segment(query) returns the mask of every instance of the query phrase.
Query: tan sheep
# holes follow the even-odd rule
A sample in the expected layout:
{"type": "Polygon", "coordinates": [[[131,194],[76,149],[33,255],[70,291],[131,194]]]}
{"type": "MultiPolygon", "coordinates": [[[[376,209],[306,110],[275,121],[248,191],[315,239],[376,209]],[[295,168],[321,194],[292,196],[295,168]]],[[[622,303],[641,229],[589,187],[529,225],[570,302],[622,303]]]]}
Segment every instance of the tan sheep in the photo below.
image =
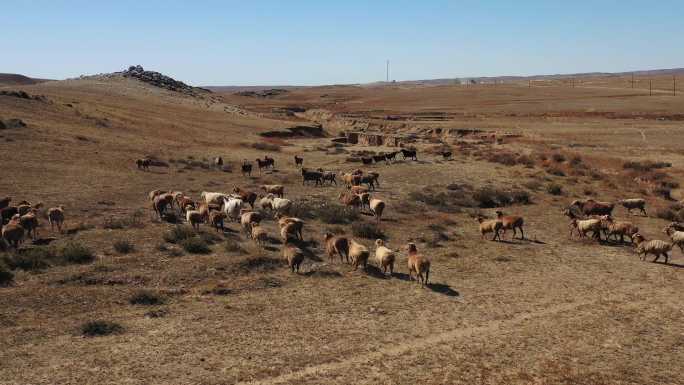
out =
{"type": "Polygon", "coordinates": [[[500,233],[503,226],[502,222],[497,219],[488,220],[481,216],[479,216],[477,220],[479,224],[479,230],[481,233],[481,238],[485,240],[485,234],[493,232],[494,234],[492,239],[493,241],[497,239],[501,240],[500,233]]]}
{"type": "Polygon", "coordinates": [[[298,235],[297,231],[301,228],[300,224],[293,222],[289,222],[291,223],[288,223],[280,229],[280,234],[283,241],[286,242],[290,240],[291,239],[297,240],[298,239],[298,235]]]}
{"type": "Polygon", "coordinates": [[[304,221],[298,218],[294,217],[280,216],[278,223],[280,229],[281,229],[290,224],[294,224],[293,229],[294,233],[300,241],[304,239],[302,233],[304,225],[304,221]]]}
{"type": "Polygon", "coordinates": [[[389,269],[390,275],[392,277],[394,265],[396,258],[395,252],[385,246],[383,239],[378,239],[375,241],[376,247],[375,254],[375,258],[380,268],[382,268],[384,274],[387,274],[387,270],[389,269]]]}
{"type": "Polygon", "coordinates": [[[381,222],[383,213],[386,206],[386,203],[382,200],[381,199],[373,198],[374,199],[370,199],[369,205],[371,213],[375,216],[377,222],[381,222]]]}
{"type": "Polygon", "coordinates": [[[578,236],[582,238],[586,237],[587,233],[591,231],[592,233],[592,238],[596,239],[601,240],[600,233],[601,235],[601,220],[593,218],[584,220],[573,219],[570,223],[570,236],[572,238],[573,230],[577,230],[578,236]]]}
{"type": "Polygon", "coordinates": [[[148,196],[150,201],[152,201],[158,196],[162,194],[168,193],[168,191],[164,190],[153,190],[149,192],[148,196]]]}
{"type": "Polygon", "coordinates": [[[302,250],[296,246],[288,242],[286,242],[282,249],[283,257],[287,262],[290,269],[292,273],[299,273],[300,266],[304,259],[304,254],[302,250]]]}
{"type": "Polygon", "coordinates": [[[662,254],[665,258],[665,263],[667,264],[669,260],[668,252],[672,251],[672,243],[660,240],[646,240],[644,236],[638,233],[633,236],[633,238],[637,253],[640,257],[641,260],[645,260],[646,256],[649,254],[655,255],[654,263],[658,260],[662,254]]]}
{"type": "Polygon", "coordinates": [[[601,222],[601,226],[603,230],[607,240],[609,240],[611,236],[615,236],[616,240],[617,240],[618,235],[621,243],[624,243],[624,238],[625,236],[629,237],[630,241],[633,242],[633,236],[638,233],[639,230],[637,226],[636,226],[630,222],[620,221],[614,221],[612,217],[607,215],[605,215],[600,217],[601,222]]]}
{"type": "Polygon", "coordinates": [[[351,260],[354,270],[357,270],[358,266],[363,264],[364,271],[366,269],[369,256],[370,253],[367,247],[359,243],[352,239],[349,244],[349,256],[351,260]]]}
{"type": "Polygon", "coordinates": [[[253,225],[260,223],[263,218],[258,212],[250,211],[246,211],[242,210],[240,222],[241,222],[242,230],[247,234],[251,234],[251,229],[253,225]]]}
{"type": "Polygon", "coordinates": [[[357,208],[361,205],[361,200],[359,196],[357,195],[350,194],[344,193],[339,193],[338,198],[339,202],[346,206],[349,206],[356,209],[357,208]]]}
{"type": "Polygon", "coordinates": [[[37,229],[39,225],[38,218],[36,214],[36,210],[32,208],[32,210],[25,214],[21,216],[19,220],[19,224],[24,228],[27,234],[34,240],[36,239],[37,235],[37,229]]]}
{"type": "Polygon", "coordinates": [[[264,246],[267,242],[269,237],[268,238],[268,233],[266,231],[262,226],[258,225],[255,225],[251,227],[251,237],[252,239],[258,246],[263,248],[264,246]]]}
{"type": "MultiPolygon", "coordinates": [[[[224,212],[218,211],[211,211],[209,214],[209,222],[211,226],[215,228],[217,232],[220,230],[225,232],[224,223],[227,218],[227,216],[224,212]]],[[[201,211],[200,214],[202,214],[201,211]]]]}
{"type": "Polygon", "coordinates": [[[431,264],[430,260],[426,257],[422,255],[418,254],[416,246],[414,243],[408,243],[407,247],[408,255],[408,259],[409,279],[413,281],[413,274],[416,273],[416,279],[423,285],[428,284],[429,279],[429,275],[431,264]]]}
{"type": "Polygon", "coordinates": [[[325,249],[331,263],[335,254],[339,255],[340,261],[341,263],[343,260],[343,256],[348,264],[349,260],[349,240],[345,237],[335,236],[330,233],[326,233],[324,236],[325,249]]]}
{"type": "Polygon", "coordinates": [[[284,189],[285,189],[283,185],[263,185],[259,187],[267,193],[265,194],[272,194],[280,198],[284,198],[284,189]]]}

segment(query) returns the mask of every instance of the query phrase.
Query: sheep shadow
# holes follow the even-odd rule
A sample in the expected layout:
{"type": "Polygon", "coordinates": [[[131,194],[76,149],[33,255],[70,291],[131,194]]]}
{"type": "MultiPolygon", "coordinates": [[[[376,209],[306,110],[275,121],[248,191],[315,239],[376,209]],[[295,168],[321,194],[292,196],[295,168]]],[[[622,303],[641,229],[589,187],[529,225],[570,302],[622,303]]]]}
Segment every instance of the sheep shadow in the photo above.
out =
{"type": "MultiPolygon", "coordinates": [[[[436,293],[444,295],[451,297],[459,297],[460,293],[449,286],[450,285],[439,283],[428,283],[425,287],[436,293]]],[[[394,273],[393,277],[403,281],[418,285],[417,280],[411,280],[408,274],[404,273],[394,273]]]]}
{"type": "Polygon", "coordinates": [[[368,264],[365,269],[366,274],[370,277],[376,278],[379,279],[389,279],[392,277],[383,273],[383,271],[378,267],[374,265],[368,264]]]}
{"type": "Polygon", "coordinates": [[[661,260],[654,262],[651,263],[662,265],[675,268],[680,268],[678,269],[684,268],[684,266],[683,264],[673,263],[667,263],[664,261],[659,261],[661,260]]]}

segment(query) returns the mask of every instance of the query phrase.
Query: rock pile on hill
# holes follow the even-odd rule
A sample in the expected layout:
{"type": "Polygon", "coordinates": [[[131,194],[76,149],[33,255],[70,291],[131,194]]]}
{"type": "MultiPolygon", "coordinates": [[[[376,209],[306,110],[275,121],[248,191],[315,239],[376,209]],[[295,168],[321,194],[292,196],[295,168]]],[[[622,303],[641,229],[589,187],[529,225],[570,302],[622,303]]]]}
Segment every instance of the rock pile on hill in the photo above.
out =
{"type": "Polygon", "coordinates": [[[14,91],[12,90],[6,91],[2,90],[4,91],[0,91],[0,96],[8,96],[22,99],[42,101],[42,102],[46,102],[49,100],[43,95],[31,95],[27,93],[24,91],[14,91]]]}
{"type": "Polygon", "coordinates": [[[134,78],[143,82],[162,88],[191,95],[197,95],[200,93],[207,93],[212,91],[204,89],[190,86],[180,81],[178,81],[170,77],[154,71],[146,71],[140,64],[135,66],[131,66],[126,70],[121,73],[124,77],[134,78]]]}
{"type": "Polygon", "coordinates": [[[283,89],[266,89],[268,90],[254,91],[243,91],[235,93],[236,95],[241,96],[249,97],[264,98],[276,97],[277,96],[288,93],[290,91],[283,89]]]}

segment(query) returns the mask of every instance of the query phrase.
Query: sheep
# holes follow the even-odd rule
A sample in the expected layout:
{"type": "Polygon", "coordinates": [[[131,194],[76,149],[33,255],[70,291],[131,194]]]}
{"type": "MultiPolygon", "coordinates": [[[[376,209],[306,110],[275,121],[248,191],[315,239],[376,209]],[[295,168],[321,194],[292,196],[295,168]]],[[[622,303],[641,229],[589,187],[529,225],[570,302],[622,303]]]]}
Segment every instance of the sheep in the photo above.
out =
{"type": "Polygon", "coordinates": [[[259,187],[264,190],[267,194],[272,194],[280,198],[284,198],[284,186],[282,185],[263,185],[259,187]]]}
{"type": "Polygon", "coordinates": [[[336,175],[334,172],[330,171],[324,171],[321,167],[316,170],[321,173],[322,173],[322,183],[324,183],[328,180],[332,186],[333,182],[336,186],[337,184],[336,179],[336,175]]]}
{"type": "Polygon", "coordinates": [[[354,270],[357,270],[358,266],[363,264],[364,271],[366,269],[369,256],[369,251],[367,247],[359,243],[352,239],[349,243],[349,252],[348,254],[351,260],[354,270]]]}
{"type": "Polygon", "coordinates": [[[12,199],[11,197],[6,197],[2,199],[0,199],[0,209],[4,209],[4,208],[8,207],[12,199]]]}
{"type": "Polygon", "coordinates": [[[25,229],[20,225],[20,218],[19,214],[15,214],[7,224],[2,227],[1,234],[4,239],[12,246],[18,250],[19,244],[23,241],[25,229]]]}
{"type": "Polygon", "coordinates": [[[25,230],[27,234],[34,240],[37,238],[37,229],[39,225],[38,220],[35,209],[32,210],[25,214],[20,216],[19,223],[25,230]]]}
{"type": "Polygon", "coordinates": [[[258,225],[254,225],[251,229],[251,233],[250,235],[252,239],[257,245],[258,246],[263,248],[264,244],[268,241],[268,235],[266,231],[262,226],[258,225]]]}
{"type": "Polygon", "coordinates": [[[684,223],[676,222],[671,222],[668,226],[668,227],[672,227],[674,230],[679,231],[684,231],[684,223]]]}
{"type": "Polygon", "coordinates": [[[290,243],[286,242],[282,250],[283,257],[287,262],[290,269],[292,273],[299,273],[300,266],[304,259],[304,254],[302,250],[296,246],[290,243]]]}
{"type": "Polygon", "coordinates": [[[341,192],[338,196],[338,201],[346,206],[349,206],[354,208],[358,208],[361,204],[361,200],[359,196],[357,195],[342,193],[341,192]]]}
{"type": "Polygon", "coordinates": [[[224,231],[225,231],[224,225],[224,221],[228,218],[224,212],[216,211],[211,211],[209,214],[209,223],[215,228],[218,233],[219,230],[224,231]]]}
{"type": "Polygon", "coordinates": [[[657,261],[662,254],[665,258],[665,263],[667,264],[669,260],[668,252],[670,252],[672,248],[672,243],[660,240],[646,240],[644,236],[638,233],[633,237],[636,248],[637,253],[640,257],[641,260],[645,260],[646,256],[649,254],[655,255],[653,262],[657,261]]]}
{"type": "Polygon", "coordinates": [[[502,222],[503,236],[505,236],[506,230],[510,229],[514,230],[513,231],[512,239],[514,239],[516,234],[516,229],[519,229],[521,234],[521,239],[525,239],[523,230],[524,220],[521,216],[504,216],[501,211],[496,211],[497,219],[502,222]]]}
{"type": "Polygon", "coordinates": [[[667,234],[670,238],[672,242],[672,244],[678,246],[683,253],[684,253],[684,231],[680,231],[671,226],[671,225],[663,229],[663,232],[667,234]]]}
{"type": "Polygon", "coordinates": [[[378,239],[375,241],[376,247],[375,254],[375,258],[379,266],[383,269],[383,273],[387,275],[387,271],[389,268],[390,276],[392,276],[396,256],[394,251],[386,247],[382,239],[378,239]]]}
{"type": "Polygon", "coordinates": [[[361,176],[358,180],[358,184],[367,184],[370,191],[371,190],[375,190],[375,177],[370,175],[364,175],[366,176],[361,176]]]}
{"type": "Polygon", "coordinates": [[[324,184],[323,183],[323,175],[321,172],[313,171],[308,171],[307,169],[303,168],[301,169],[302,181],[302,186],[303,184],[304,186],[307,181],[314,181],[316,186],[324,184]]]}
{"type": "Polygon", "coordinates": [[[384,210],[386,206],[386,203],[382,200],[375,198],[371,199],[370,198],[369,207],[371,212],[375,217],[377,222],[381,222],[382,215],[384,210]]]}
{"type": "Polygon", "coordinates": [[[218,156],[220,157],[217,157],[213,158],[213,162],[214,166],[219,167],[223,166],[224,162],[222,157],[218,156]]]}
{"type": "Polygon", "coordinates": [[[163,190],[156,189],[158,190],[153,190],[148,193],[148,197],[150,201],[153,201],[159,195],[167,193],[169,191],[163,190]]]}
{"type": "Polygon", "coordinates": [[[260,204],[262,208],[267,208],[275,212],[275,215],[282,215],[288,212],[292,206],[292,201],[288,199],[280,198],[276,197],[272,194],[270,194],[260,200],[260,204]]]}
{"type": "Polygon", "coordinates": [[[449,160],[452,156],[452,152],[450,151],[441,151],[440,154],[443,158],[445,160],[449,160]]]}
{"type": "Polygon", "coordinates": [[[295,240],[299,239],[298,231],[302,230],[301,229],[301,223],[293,222],[289,222],[280,228],[280,234],[283,241],[285,242],[291,239],[295,240]]]}
{"type": "Polygon", "coordinates": [[[494,233],[492,240],[493,241],[497,239],[501,240],[500,232],[503,226],[502,222],[497,219],[491,220],[486,220],[484,217],[480,216],[476,219],[479,223],[479,229],[481,233],[481,238],[485,240],[485,234],[492,232],[494,233]]]}
{"type": "Polygon", "coordinates": [[[204,201],[208,204],[216,203],[214,204],[220,204],[222,203],[224,199],[229,198],[228,194],[217,192],[207,192],[203,191],[200,195],[201,199],[206,200],[204,201]]]}
{"type": "Polygon", "coordinates": [[[622,199],[617,202],[618,203],[628,210],[629,214],[632,214],[632,210],[638,209],[642,212],[644,216],[648,216],[645,210],[645,205],[646,203],[644,199],[638,198],[634,198],[632,199],[622,199]]]}
{"type": "Polygon", "coordinates": [[[250,163],[246,160],[244,160],[242,165],[241,166],[241,171],[244,177],[246,175],[250,177],[251,177],[252,168],[252,164],[250,163]]]}
{"type": "Polygon", "coordinates": [[[241,220],[240,220],[243,231],[248,234],[251,234],[251,230],[253,225],[261,223],[262,217],[258,212],[250,211],[243,212],[241,215],[241,220]]]}
{"type": "Polygon", "coordinates": [[[233,188],[233,193],[239,195],[242,200],[250,205],[253,210],[254,208],[254,204],[257,198],[257,194],[254,192],[247,190],[241,188],[237,186],[233,188]]]}
{"type": "Polygon", "coordinates": [[[633,236],[639,231],[638,227],[633,224],[629,222],[621,221],[614,221],[612,217],[607,215],[604,215],[599,218],[601,221],[601,226],[604,231],[607,240],[613,235],[617,238],[618,234],[620,237],[620,242],[624,244],[624,236],[628,236],[633,243],[633,236]]]}
{"type": "Polygon", "coordinates": [[[396,151],[392,152],[385,154],[386,159],[389,161],[395,161],[396,159],[396,157],[399,153],[399,151],[396,151]]]}
{"type": "Polygon", "coordinates": [[[295,166],[298,167],[303,166],[303,164],[304,158],[296,155],[294,155],[295,166]]]}
{"type": "Polygon", "coordinates": [[[51,226],[51,230],[54,231],[54,226],[57,226],[59,232],[62,233],[62,227],[65,218],[64,213],[64,207],[60,205],[61,206],[50,208],[47,213],[48,219],[51,226]]]}
{"type": "Polygon", "coordinates": [[[414,149],[400,149],[401,152],[404,160],[408,158],[410,158],[415,161],[417,161],[417,151],[414,149]]]}
{"type": "Polygon", "coordinates": [[[361,186],[351,186],[350,191],[350,193],[357,195],[370,192],[369,191],[369,189],[367,187],[361,186]]]}
{"type": "Polygon", "coordinates": [[[354,186],[358,186],[360,183],[361,175],[356,175],[352,173],[345,173],[343,174],[342,175],[342,179],[348,189],[352,188],[354,186]]]}
{"type": "Polygon", "coordinates": [[[224,202],[223,211],[229,219],[237,221],[241,220],[240,219],[240,211],[244,202],[240,199],[234,198],[227,198],[223,197],[224,202]]]}
{"type": "Polygon", "coordinates": [[[429,279],[429,275],[431,263],[429,259],[422,255],[418,254],[416,246],[414,243],[408,243],[407,247],[408,253],[408,260],[407,260],[409,272],[409,279],[413,281],[413,273],[417,274],[416,275],[416,279],[420,282],[422,286],[428,284],[429,279]],[[423,278],[423,273],[425,275],[423,278]]]}
{"type": "Polygon", "coordinates": [[[18,213],[21,217],[22,216],[28,213],[32,208],[33,207],[29,204],[21,204],[17,206],[18,213]]]}
{"type": "Polygon", "coordinates": [[[335,254],[339,255],[341,263],[343,260],[343,256],[348,264],[349,260],[349,240],[345,237],[335,236],[329,232],[324,235],[324,240],[326,252],[331,262],[335,254]]]}
{"type": "Polygon", "coordinates": [[[193,228],[198,230],[199,228],[199,224],[203,222],[204,222],[204,216],[200,211],[194,210],[190,210],[186,212],[186,219],[188,223],[190,223],[193,228]]]}
{"type": "Polygon", "coordinates": [[[278,219],[278,224],[281,229],[290,224],[295,224],[292,230],[299,240],[303,240],[302,232],[304,224],[304,221],[298,218],[294,217],[289,217],[283,216],[278,219]]]}
{"type": "Polygon", "coordinates": [[[14,215],[18,214],[18,210],[17,207],[13,206],[9,206],[0,210],[0,225],[5,223],[9,221],[14,215]]]}
{"type": "Polygon", "coordinates": [[[149,170],[149,166],[152,164],[151,159],[147,158],[142,158],[144,159],[138,159],[136,160],[136,164],[138,169],[147,170],[149,170]]]}
{"type": "Polygon", "coordinates": [[[356,194],[359,198],[361,202],[361,206],[362,208],[367,207],[370,209],[370,203],[371,197],[370,193],[366,192],[364,193],[356,194]]]}
{"type": "Polygon", "coordinates": [[[157,215],[161,218],[166,209],[171,203],[173,199],[173,196],[169,194],[163,194],[155,197],[153,201],[153,209],[157,215]]]}
{"type": "Polygon", "coordinates": [[[371,157],[361,157],[361,160],[364,165],[369,165],[373,163],[373,158],[371,157]]]}
{"type": "Polygon", "coordinates": [[[368,177],[372,179],[374,184],[378,186],[380,186],[379,179],[380,174],[377,172],[371,171],[367,173],[368,177]]]}
{"type": "Polygon", "coordinates": [[[273,168],[275,164],[274,159],[270,158],[266,155],[264,160],[257,158],[256,161],[260,173],[263,168],[273,168]]]}
{"type": "Polygon", "coordinates": [[[574,230],[576,229],[580,238],[586,237],[587,234],[590,230],[592,233],[592,238],[596,239],[601,240],[601,220],[593,218],[584,220],[573,219],[570,224],[571,228],[570,234],[571,238],[574,230]]]}
{"type": "Polygon", "coordinates": [[[182,195],[175,198],[174,197],[174,201],[181,212],[187,212],[188,209],[193,209],[193,210],[197,209],[197,206],[195,202],[190,198],[186,196],[182,195]]]}
{"type": "Polygon", "coordinates": [[[373,155],[372,158],[375,163],[379,163],[385,161],[385,162],[387,161],[386,156],[384,153],[380,155],[373,155]]]}
{"type": "Polygon", "coordinates": [[[607,202],[599,202],[592,199],[586,200],[576,200],[571,203],[569,207],[576,207],[585,215],[612,215],[612,211],[614,208],[614,204],[607,202]]]}

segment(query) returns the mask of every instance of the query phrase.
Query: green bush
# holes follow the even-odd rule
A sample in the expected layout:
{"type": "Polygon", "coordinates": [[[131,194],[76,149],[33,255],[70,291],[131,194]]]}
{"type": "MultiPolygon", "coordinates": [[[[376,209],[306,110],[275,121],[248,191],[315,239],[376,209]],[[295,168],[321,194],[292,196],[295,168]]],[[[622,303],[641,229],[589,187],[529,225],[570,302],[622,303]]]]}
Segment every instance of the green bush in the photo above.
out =
{"type": "Polygon", "coordinates": [[[123,331],[123,327],[117,323],[106,321],[89,321],[91,322],[84,323],[81,327],[81,332],[84,336],[89,337],[104,336],[113,334],[117,334],[123,331]]]}

